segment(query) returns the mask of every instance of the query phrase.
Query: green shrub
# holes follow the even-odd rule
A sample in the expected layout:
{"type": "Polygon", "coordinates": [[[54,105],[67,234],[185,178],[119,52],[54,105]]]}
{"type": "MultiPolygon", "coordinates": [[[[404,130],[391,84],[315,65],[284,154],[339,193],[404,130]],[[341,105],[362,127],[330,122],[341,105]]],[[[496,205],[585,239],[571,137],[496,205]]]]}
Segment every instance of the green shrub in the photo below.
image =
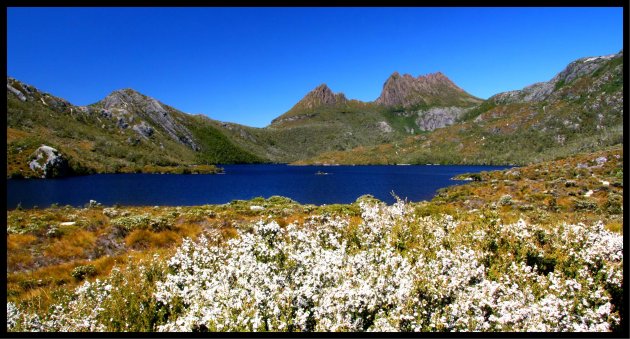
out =
{"type": "Polygon", "coordinates": [[[597,208],[597,204],[594,201],[585,199],[577,199],[575,200],[574,201],[574,206],[575,210],[594,210],[597,208]]]}
{"type": "Polygon", "coordinates": [[[71,273],[71,276],[80,281],[86,278],[86,277],[90,277],[96,275],[96,269],[94,265],[82,265],[74,268],[71,273]]]}
{"type": "Polygon", "coordinates": [[[506,206],[511,205],[513,204],[512,197],[511,195],[507,194],[505,195],[503,195],[499,200],[499,204],[502,206],[506,206]]]}
{"type": "Polygon", "coordinates": [[[621,195],[614,193],[608,193],[608,198],[604,206],[605,211],[610,214],[621,214],[623,213],[623,209],[622,205],[623,201],[623,197],[621,195]]]}

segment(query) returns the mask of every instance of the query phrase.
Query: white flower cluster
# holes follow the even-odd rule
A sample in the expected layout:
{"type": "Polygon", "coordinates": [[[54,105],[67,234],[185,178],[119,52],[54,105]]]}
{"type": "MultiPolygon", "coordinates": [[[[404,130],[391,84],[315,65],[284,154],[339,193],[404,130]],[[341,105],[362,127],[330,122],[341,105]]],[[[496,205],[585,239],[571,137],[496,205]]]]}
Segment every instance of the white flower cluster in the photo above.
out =
{"type": "Polygon", "coordinates": [[[9,302],[7,304],[7,330],[11,330],[23,332],[38,332],[45,331],[46,327],[41,321],[39,315],[29,313],[21,312],[13,303],[9,302]]]}
{"type": "MultiPolygon", "coordinates": [[[[365,201],[360,203],[363,221],[357,224],[345,219],[316,216],[301,225],[290,224],[284,227],[273,221],[259,221],[250,228],[238,231],[238,237],[222,242],[217,234],[194,241],[186,239],[168,263],[168,274],[157,282],[152,297],[165,317],[155,329],[161,331],[610,331],[619,325],[620,317],[611,290],[623,291],[623,237],[605,230],[602,224],[589,225],[562,225],[548,229],[522,221],[504,226],[494,220],[482,230],[456,222],[451,216],[431,217],[416,217],[412,206],[400,201],[391,206],[365,201]],[[555,262],[553,268],[543,267],[544,259],[555,253],[566,253],[566,260],[555,262]],[[526,251],[531,258],[527,259],[518,251],[526,251]]],[[[45,321],[29,320],[11,303],[7,303],[8,329],[101,331],[108,319],[102,319],[100,305],[111,296],[113,278],[79,286],[67,306],[57,306],[45,321]]]]}
{"type": "Polygon", "coordinates": [[[555,229],[555,233],[553,238],[559,240],[559,245],[562,249],[567,251],[578,260],[582,260],[590,265],[597,265],[606,262],[620,262],[623,258],[623,236],[607,231],[601,221],[592,225],[585,225],[581,223],[574,225],[570,225],[564,224],[555,229]]]}
{"type": "MultiPolygon", "coordinates": [[[[458,225],[452,218],[413,218],[411,209],[400,201],[389,207],[377,204],[361,203],[363,221],[352,235],[343,232],[350,228],[346,220],[322,220],[299,228],[291,224],[284,229],[274,222],[256,224],[252,233],[244,233],[224,246],[209,248],[206,239],[196,243],[187,240],[169,263],[173,273],[158,285],[156,298],[173,309],[185,309],[180,315],[159,328],[164,331],[186,331],[204,329],[215,331],[493,331],[608,331],[620,320],[601,281],[594,281],[595,272],[585,266],[593,260],[604,260],[610,277],[621,283],[622,237],[605,231],[602,226],[566,225],[550,236],[561,237],[557,242],[574,250],[585,247],[582,256],[575,259],[586,264],[575,279],[556,272],[544,274],[523,262],[514,262],[493,278],[488,277],[488,270],[482,263],[489,253],[448,239],[458,225]],[[395,246],[394,229],[412,224],[426,231],[418,241],[431,246],[402,251],[395,246]],[[564,233],[568,228],[583,235],[584,241],[573,242],[564,233]]],[[[500,236],[510,236],[522,242],[534,242],[534,233],[544,231],[521,220],[513,225],[503,225],[500,236]]],[[[484,232],[475,232],[473,238],[490,237],[484,232]]]]}

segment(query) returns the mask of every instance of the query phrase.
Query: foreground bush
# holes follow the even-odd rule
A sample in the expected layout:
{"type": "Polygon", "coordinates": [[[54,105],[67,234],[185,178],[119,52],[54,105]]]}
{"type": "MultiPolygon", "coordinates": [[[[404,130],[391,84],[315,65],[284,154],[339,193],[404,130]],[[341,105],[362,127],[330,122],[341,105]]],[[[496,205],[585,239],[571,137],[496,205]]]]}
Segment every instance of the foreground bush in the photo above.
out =
{"type": "Polygon", "coordinates": [[[8,330],[68,331],[135,330],[162,331],[609,331],[617,329],[622,318],[623,272],[623,237],[608,231],[600,224],[555,225],[551,228],[524,223],[502,224],[489,213],[479,215],[479,222],[458,223],[451,216],[418,217],[410,206],[400,201],[392,206],[364,201],[360,203],[362,222],[314,215],[302,226],[292,224],[282,227],[274,221],[257,223],[239,231],[237,237],[224,242],[218,233],[202,237],[196,242],[187,239],[166,263],[158,258],[143,266],[114,271],[106,281],[87,282],[53,307],[48,315],[36,315],[21,311],[12,303],[7,304],[8,330]]]}

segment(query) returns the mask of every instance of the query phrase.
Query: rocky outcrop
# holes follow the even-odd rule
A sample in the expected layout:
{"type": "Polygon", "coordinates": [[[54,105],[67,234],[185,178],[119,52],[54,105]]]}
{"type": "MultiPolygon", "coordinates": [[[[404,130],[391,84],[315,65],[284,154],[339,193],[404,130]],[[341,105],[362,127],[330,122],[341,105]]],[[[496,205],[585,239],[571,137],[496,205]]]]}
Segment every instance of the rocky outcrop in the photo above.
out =
{"type": "Polygon", "coordinates": [[[423,76],[414,77],[408,74],[401,75],[395,71],[385,82],[380,96],[374,101],[378,104],[386,106],[408,108],[418,105],[431,105],[450,106],[449,103],[454,103],[473,104],[481,101],[471,96],[452,82],[450,79],[440,72],[430,74],[423,76]]]}
{"type": "Polygon", "coordinates": [[[67,101],[65,100],[40,91],[34,87],[21,82],[13,78],[7,77],[7,95],[15,95],[21,101],[35,101],[54,109],[59,112],[63,112],[73,106],[67,101]]]}
{"type": "Polygon", "coordinates": [[[315,116],[315,114],[303,114],[301,115],[297,115],[286,117],[280,117],[273,120],[272,123],[278,124],[279,123],[283,123],[297,121],[311,118],[315,116]]]}
{"type": "Polygon", "coordinates": [[[153,128],[150,127],[146,122],[142,121],[139,125],[135,125],[131,128],[138,133],[140,135],[145,138],[149,138],[154,132],[153,128]]]}
{"type": "Polygon", "coordinates": [[[51,178],[64,176],[70,174],[70,168],[67,160],[58,150],[46,145],[41,145],[31,156],[31,160],[29,164],[30,169],[37,173],[38,176],[42,178],[51,178]]]}
{"type": "Polygon", "coordinates": [[[310,92],[300,101],[295,105],[307,109],[311,109],[323,106],[333,106],[341,103],[345,103],[347,100],[344,94],[342,93],[335,94],[326,84],[321,84],[310,92]]]}
{"type": "Polygon", "coordinates": [[[619,53],[605,56],[582,58],[570,63],[564,70],[560,72],[550,80],[546,82],[536,83],[519,90],[504,92],[493,96],[489,99],[498,104],[505,104],[519,102],[540,102],[550,99],[557,91],[562,86],[570,83],[580,77],[594,73],[597,70],[606,62],[614,58],[618,58],[623,57],[623,51],[619,53]]]}
{"type": "Polygon", "coordinates": [[[425,131],[433,131],[433,130],[454,124],[458,118],[464,114],[468,109],[460,107],[434,107],[427,110],[421,110],[417,112],[418,117],[415,121],[420,130],[425,131]]]}
{"type": "Polygon", "coordinates": [[[383,121],[379,121],[377,124],[377,128],[383,133],[391,133],[394,131],[393,129],[387,122],[383,121]]]}
{"type": "Polygon", "coordinates": [[[22,101],[35,100],[37,95],[40,93],[36,88],[21,82],[11,77],[7,77],[7,89],[12,93],[17,96],[22,101]]]}
{"type": "Polygon", "coordinates": [[[13,87],[8,83],[7,84],[7,88],[10,92],[14,94],[22,101],[26,101],[26,96],[20,91],[13,87]]]}
{"type": "Polygon", "coordinates": [[[99,103],[106,110],[116,112],[118,117],[118,126],[121,128],[127,128],[129,119],[123,116],[134,115],[140,117],[142,122],[131,127],[141,135],[147,138],[153,135],[155,128],[161,129],[170,136],[174,140],[183,144],[196,151],[201,149],[194,140],[192,133],[184,126],[177,121],[175,110],[161,103],[155,99],[141,94],[131,89],[116,90],[99,103]]]}
{"type": "Polygon", "coordinates": [[[249,133],[240,125],[232,123],[222,122],[220,126],[230,131],[235,132],[242,139],[244,139],[254,143],[258,142],[258,141],[254,136],[249,133]]]}

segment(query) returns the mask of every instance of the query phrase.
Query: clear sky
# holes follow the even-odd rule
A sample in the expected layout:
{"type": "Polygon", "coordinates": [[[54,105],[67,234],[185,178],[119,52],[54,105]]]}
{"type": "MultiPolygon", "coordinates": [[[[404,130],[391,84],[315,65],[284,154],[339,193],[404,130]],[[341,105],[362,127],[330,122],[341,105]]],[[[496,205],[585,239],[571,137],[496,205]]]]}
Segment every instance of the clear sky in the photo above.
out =
{"type": "Polygon", "coordinates": [[[132,88],[187,113],[203,113],[214,119],[258,127],[266,126],[274,118],[288,110],[308,92],[323,82],[335,92],[344,92],[348,98],[371,101],[377,98],[387,77],[395,71],[415,76],[440,71],[469,93],[484,99],[499,92],[518,89],[536,82],[549,80],[570,62],[578,58],[616,53],[623,48],[623,8],[7,8],[7,74],[77,105],[96,103],[115,89],[132,88]]]}

